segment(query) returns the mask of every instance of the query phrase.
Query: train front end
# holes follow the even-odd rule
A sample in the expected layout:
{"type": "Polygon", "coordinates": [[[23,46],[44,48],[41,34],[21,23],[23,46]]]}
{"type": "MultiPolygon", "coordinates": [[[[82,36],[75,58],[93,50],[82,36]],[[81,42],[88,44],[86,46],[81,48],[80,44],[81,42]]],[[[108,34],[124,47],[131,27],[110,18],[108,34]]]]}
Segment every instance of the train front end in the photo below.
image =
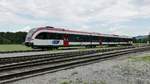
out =
{"type": "Polygon", "coordinates": [[[63,46],[64,41],[66,45],[64,46],[68,46],[67,42],[69,41],[67,40],[68,41],[63,40],[64,35],[63,37],[63,34],[57,33],[58,31],[55,30],[57,29],[53,29],[48,27],[40,27],[42,28],[31,29],[28,33],[25,40],[25,43],[24,43],[26,46],[38,49],[45,49],[58,48],[59,46],[63,46]]]}
{"type": "Polygon", "coordinates": [[[33,33],[38,29],[35,28],[33,29],[32,29],[27,33],[26,38],[24,44],[29,47],[32,47],[33,45],[33,41],[32,43],[33,39],[32,37],[33,33]]]}

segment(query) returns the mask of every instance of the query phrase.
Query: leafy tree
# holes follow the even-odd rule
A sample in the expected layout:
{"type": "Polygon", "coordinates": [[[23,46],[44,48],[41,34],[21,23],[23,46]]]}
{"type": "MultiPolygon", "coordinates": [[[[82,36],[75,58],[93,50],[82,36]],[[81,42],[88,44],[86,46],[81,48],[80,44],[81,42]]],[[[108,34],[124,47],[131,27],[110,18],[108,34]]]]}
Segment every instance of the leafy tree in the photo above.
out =
{"type": "Polygon", "coordinates": [[[24,42],[25,38],[27,33],[25,32],[14,32],[16,33],[10,32],[0,32],[0,44],[20,44],[24,42]]]}

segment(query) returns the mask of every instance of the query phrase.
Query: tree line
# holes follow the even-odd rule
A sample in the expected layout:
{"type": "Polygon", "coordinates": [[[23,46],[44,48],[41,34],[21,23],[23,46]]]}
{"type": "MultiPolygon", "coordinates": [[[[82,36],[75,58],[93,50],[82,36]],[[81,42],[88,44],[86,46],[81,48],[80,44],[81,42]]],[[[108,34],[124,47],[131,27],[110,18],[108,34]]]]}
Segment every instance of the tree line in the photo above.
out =
{"type": "Polygon", "coordinates": [[[136,43],[145,43],[150,42],[150,35],[149,35],[143,38],[139,39],[138,39],[135,37],[133,38],[133,42],[136,43]]]}
{"type": "Polygon", "coordinates": [[[22,44],[25,40],[25,39],[27,32],[0,32],[0,44],[22,44]]]}

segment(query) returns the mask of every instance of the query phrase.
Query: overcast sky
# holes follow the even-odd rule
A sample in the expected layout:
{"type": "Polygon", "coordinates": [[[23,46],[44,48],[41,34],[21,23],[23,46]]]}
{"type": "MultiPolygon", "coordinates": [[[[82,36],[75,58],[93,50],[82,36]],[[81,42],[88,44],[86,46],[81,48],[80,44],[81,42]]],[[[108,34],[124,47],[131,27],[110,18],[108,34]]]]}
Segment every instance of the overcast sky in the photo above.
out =
{"type": "Polygon", "coordinates": [[[150,32],[150,0],[0,0],[0,31],[27,31],[32,28],[37,27],[50,25],[49,26],[59,27],[67,29],[78,30],[83,31],[94,32],[98,32],[108,34],[112,34],[127,35],[131,36],[147,34],[150,32]]]}

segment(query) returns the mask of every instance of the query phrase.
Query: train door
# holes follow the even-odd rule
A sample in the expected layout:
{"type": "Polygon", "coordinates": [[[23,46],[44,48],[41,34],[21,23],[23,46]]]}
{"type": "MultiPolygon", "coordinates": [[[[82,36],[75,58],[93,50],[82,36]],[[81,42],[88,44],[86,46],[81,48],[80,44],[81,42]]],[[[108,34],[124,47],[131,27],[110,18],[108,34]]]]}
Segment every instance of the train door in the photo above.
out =
{"type": "Polygon", "coordinates": [[[102,45],[102,37],[99,37],[99,45],[102,45]]]}
{"type": "Polygon", "coordinates": [[[63,44],[64,42],[64,47],[68,47],[69,45],[68,35],[66,33],[64,36],[63,42],[64,40],[63,44]]]}

